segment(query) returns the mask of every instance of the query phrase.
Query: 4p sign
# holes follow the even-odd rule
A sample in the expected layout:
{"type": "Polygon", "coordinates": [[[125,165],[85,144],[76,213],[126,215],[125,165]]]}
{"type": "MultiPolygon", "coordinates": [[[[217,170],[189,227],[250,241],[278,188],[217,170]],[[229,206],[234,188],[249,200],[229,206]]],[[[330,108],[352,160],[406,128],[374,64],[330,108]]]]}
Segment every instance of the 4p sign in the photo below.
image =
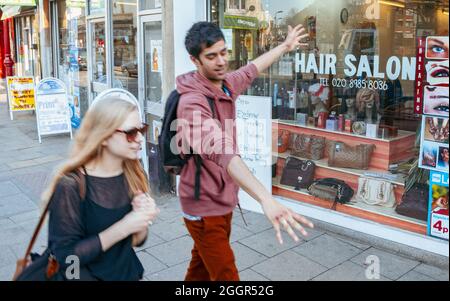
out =
{"type": "Polygon", "coordinates": [[[428,234],[432,236],[448,240],[449,238],[449,210],[448,206],[449,196],[449,178],[448,173],[446,173],[431,171],[430,178],[429,215],[428,234]]]}

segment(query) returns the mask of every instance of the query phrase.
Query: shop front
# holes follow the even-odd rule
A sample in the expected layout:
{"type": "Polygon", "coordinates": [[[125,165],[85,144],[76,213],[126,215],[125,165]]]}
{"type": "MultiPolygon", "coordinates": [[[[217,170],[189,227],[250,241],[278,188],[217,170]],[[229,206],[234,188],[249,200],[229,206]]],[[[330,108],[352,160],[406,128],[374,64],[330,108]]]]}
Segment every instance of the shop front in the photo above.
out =
{"type": "MultiPolygon", "coordinates": [[[[137,0],[115,1],[93,0],[89,1],[79,0],[64,1],[60,0],[49,1],[49,17],[51,25],[52,55],[52,63],[53,75],[66,83],[69,93],[69,103],[72,113],[72,128],[79,128],[84,115],[95,97],[104,91],[113,88],[123,89],[134,95],[138,100],[146,122],[150,125],[150,130],[147,140],[146,152],[152,161],[152,155],[155,150],[156,137],[163,112],[163,68],[164,64],[163,25],[163,2],[156,0],[137,0]]],[[[153,181],[159,183],[162,176],[154,176],[153,181]]],[[[144,165],[148,166],[146,156],[144,165]]]]}
{"type": "Polygon", "coordinates": [[[442,235],[438,237],[448,240],[448,8],[448,1],[345,1],[210,0],[208,4],[209,19],[222,28],[227,41],[231,69],[236,69],[284,41],[289,25],[303,24],[309,34],[308,47],[284,56],[254,82],[247,95],[272,98],[272,114],[274,167],[272,189],[274,195],[288,203],[301,213],[309,212],[310,216],[356,230],[448,255],[448,242],[426,237],[433,227],[440,228],[442,235]],[[437,170],[447,177],[447,189],[444,184],[439,189],[430,183],[430,168],[434,173],[438,166],[444,166],[437,170]],[[438,206],[444,217],[441,223],[430,224],[430,212],[438,206]],[[433,141],[431,163],[426,167],[427,152],[423,148],[433,141]],[[433,106],[427,121],[422,122],[423,107],[433,106]],[[350,191],[351,196],[336,195],[350,191]],[[429,57],[422,56],[422,49],[429,57]],[[431,189],[435,196],[428,196],[431,189]]]}

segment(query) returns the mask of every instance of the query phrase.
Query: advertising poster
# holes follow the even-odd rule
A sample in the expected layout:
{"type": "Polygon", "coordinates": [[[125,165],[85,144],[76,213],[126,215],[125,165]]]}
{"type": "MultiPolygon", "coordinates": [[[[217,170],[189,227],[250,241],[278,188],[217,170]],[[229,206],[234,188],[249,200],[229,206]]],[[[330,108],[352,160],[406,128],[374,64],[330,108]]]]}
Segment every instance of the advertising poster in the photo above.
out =
{"type": "Polygon", "coordinates": [[[70,133],[72,138],[72,131],[67,92],[65,85],[61,80],[53,78],[48,78],[43,80],[37,85],[36,110],[38,134],[40,144],[41,142],[41,136],[65,133],[70,133]]]}
{"type": "Polygon", "coordinates": [[[449,38],[442,36],[430,36],[425,39],[426,41],[424,53],[425,61],[425,72],[423,80],[423,106],[422,135],[421,148],[419,162],[419,167],[435,171],[445,172],[448,173],[449,169],[449,105],[449,65],[448,46],[449,38]]]}
{"type": "Polygon", "coordinates": [[[162,40],[151,40],[151,71],[161,73],[162,71],[162,40]]]}
{"type": "MultiPolygon", "coordinates": [[[[250,170],[256,177],[266,188],[270,193],[272,190],[272,124],[272,99],[269,97],[247,96],[240,96],[236,103],[236,115],[237,141],[240,155],[250,170]]],[[[244,210],[260,211],[260,205],[250,196],[242,190],[239,193],[240,204],[244,210]]]]}
{"type": "Polygon", "coordinates": [[[419,163],[419,167],[426,169],[437,171],[446,172],[448,173],[449,169],[449,127],[449,118],[442,118],[423,115],[422,124],[422,139],[419,163]]]}
{"type": "Polygon", "coordinates": [[[444,173],[432,171],[430,175],[430,185],[429,208],[429,215],[428,234],[435,237],[448,240],[449,238],[449,210],[448,206],[449,196],[449,179],[448,172],[444,173]]]}
{"type": "Polygon", "coordinates": [[[7,77],[7,85],[9,101],[11,117],[12,120],[12,112],[25,111],[35,110],[35,96],[34,77],[7,77]]]}
{"type": "Polygon", "coordinates": [[[423,104],[423,89],[425,74],[425,52],[426,38],[420,36],[417,40],[418,47],[417,52],[416,69],[415,92],[415,108],[414,110],[416,114],[422,114],[423,104]]]}

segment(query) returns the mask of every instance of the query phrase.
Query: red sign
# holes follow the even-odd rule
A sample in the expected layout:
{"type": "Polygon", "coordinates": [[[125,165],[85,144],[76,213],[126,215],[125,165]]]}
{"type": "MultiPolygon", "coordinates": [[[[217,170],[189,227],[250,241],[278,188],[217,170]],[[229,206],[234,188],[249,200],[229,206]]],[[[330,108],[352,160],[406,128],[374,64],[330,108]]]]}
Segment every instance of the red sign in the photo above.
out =
{"type": "Polygon", "coordinates": [[[425,80],[426,73],[425,67],[426,37],[419,37],[417,40],[418,49],[417,50],[416,71],[415,88],[415,114],[423,114],[423,88],[425,80]]]}

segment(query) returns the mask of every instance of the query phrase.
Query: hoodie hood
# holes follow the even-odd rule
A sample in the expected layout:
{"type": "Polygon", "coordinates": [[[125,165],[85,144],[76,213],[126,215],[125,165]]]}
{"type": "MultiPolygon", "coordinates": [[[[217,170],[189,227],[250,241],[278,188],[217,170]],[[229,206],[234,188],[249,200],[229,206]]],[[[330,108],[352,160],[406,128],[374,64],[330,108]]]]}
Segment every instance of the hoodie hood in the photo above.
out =
{"type": "Polygon", "coordinates": [[[216,99],[221,99],[232,100],[222,90],[218,88],[214,85],[206,78],[196,71],[194,71],[178,76],[176,81],[177,83],[177,91],[181,94],[195,93],[199,93],[209,98],[216,99]]]}

